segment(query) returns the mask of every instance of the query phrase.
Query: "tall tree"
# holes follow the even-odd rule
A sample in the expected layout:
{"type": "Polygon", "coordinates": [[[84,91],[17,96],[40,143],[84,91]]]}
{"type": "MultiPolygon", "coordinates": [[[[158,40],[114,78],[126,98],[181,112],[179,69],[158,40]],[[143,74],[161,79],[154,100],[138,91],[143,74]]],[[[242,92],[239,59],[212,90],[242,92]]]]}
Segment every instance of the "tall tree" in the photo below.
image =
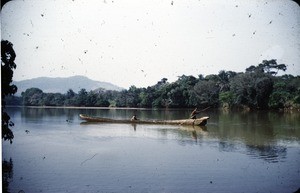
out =
{"type": "Polygon", "coordinates": [[[11,84],[12,82],[13,75],[13,71],[16,67],[16,65],[14,62],[16,55],[12,43],[6,40],[2,40],[1,43],[1,85],[2,91],[1,89],[2,102],[1,100],[2,106],[1,110],[2,116],[2,138],[5,140],[9,140],[11,144],[14,137],[12,130],[11,131],[11,127],[15,124],[10,120],[10,116],[5,112],[5,98],[6,96],[15,94],[17,92],[17,88],[15,85],[11,84]]]}
{"type": "Polygon", "coordinates": [[[244,105],[251,108],[260,109],[264,109],[268,108],[270,96],[273,92],[274,78],[273,76],[277,74],[280,69],[284,71],[287,69],[285,64],[277,64],[276,59],[270,60],[264,60],[256,66],[251,66],[246,69],[246,73],[235,76],[230,83],[230,89],[233,93],[235,97],[235,104],[240,105],[244,105]]]}
{"type": "Polygon", "coordinates": [[[23,100],[23,105],[36,106],[45,105],[44,100],[44,95],[45,95],[41,89],[35,88],[28,88],[30,89],[26,89],[26,91],[21,93],[23,100]]]}
{"type": "Polygon", "coordinates": [[[192,96],[194,97],[193,102],[195,105],[196,106],[202,107],[202,108],[210,106],[213,107],[218,107],[219,105],[219,93],[220,89],[215,80],[209,79],[211,80],[199,81],[194,87],[194,88],[192,96]]]}
{"type": "Polygon", "coordinates": [[[86,104],[88,96],[88,91],[87,93],[86,89],[81,89],[76,96],[75,102],[77,106],[86,106],[86,104]]]}
{"type": "Polygon", "coordinates": [[[75,105],[75,99],[76,93],[71,89],[69,89],[66,94],[65,97],[64,105],[69,106],[75,105]]]}
{"type": "Polygon", "coordinates": [[[246,69],[246,72],[254,73],[258,74],[262,74],[265,73],[269,75],[277,75],[277,74],[279,70],[286,71],[287,68],[285,64],[277,64],[277,63],[276,59],[272,59],[270,60],[263,60],[262,63],[258,64],[258,66],[253,66],[253,65],[246,69]]]}

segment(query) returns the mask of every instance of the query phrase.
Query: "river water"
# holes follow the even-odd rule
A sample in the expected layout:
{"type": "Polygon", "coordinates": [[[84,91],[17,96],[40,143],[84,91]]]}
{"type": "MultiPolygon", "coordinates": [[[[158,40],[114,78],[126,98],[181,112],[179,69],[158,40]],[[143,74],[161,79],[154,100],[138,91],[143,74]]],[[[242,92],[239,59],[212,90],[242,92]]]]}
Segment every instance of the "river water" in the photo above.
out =
{"type": "Polygon", "coordinates": [[[12,170],[8,179],[10,192],[24,192],[28,193],[43,192],[107,192],[111,193],[128,192],[172,192],[176,193],[211,192],[250,192],[281,192],[292,193],[300,188],[300,113],[291,112],[287,113],[269,112],[222,112],[215,110],[209,110],[202,112],[200,116],[210,116],[207,126],[202,128],[198,127],[169,125],[95,124],[86,124],[78,117],[79,113],[117,119],[130,118],[135,112],[140,119],[180,119],[189,117],[190,110],[107,109],[31,108],[11,107],[6,109],[15,125],[13,129],[15,137],[12,144],[2,141],[2,160],[11,161],[12,170]]]}

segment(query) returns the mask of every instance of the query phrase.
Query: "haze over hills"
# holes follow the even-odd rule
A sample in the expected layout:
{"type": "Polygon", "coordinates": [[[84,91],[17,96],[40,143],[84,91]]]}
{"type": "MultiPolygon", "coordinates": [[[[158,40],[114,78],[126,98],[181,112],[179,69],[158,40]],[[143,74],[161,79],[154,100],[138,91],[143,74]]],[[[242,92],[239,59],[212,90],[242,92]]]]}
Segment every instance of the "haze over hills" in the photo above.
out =
{"type": "Polygon", "coordinates": [[[56,78],[42,77],[25,80],[19,81],[13,81],[13,85],[14,83],[18,88],[18,92],[15,94],[18,96],[27,89],[30,88],[37,88],[41,89],[44,93],[67,93],[68,90],[71,89],[76,93],[78,93],[78,91],[82,89],[86,89],[86,91],[96,90],[97,89],[102,88],[106,90],[114,90],[119,91],[125,89],[107,82],[104,82],[92,80],[84,76],[71,76],[73,77],[61,78],[56,78]]]}

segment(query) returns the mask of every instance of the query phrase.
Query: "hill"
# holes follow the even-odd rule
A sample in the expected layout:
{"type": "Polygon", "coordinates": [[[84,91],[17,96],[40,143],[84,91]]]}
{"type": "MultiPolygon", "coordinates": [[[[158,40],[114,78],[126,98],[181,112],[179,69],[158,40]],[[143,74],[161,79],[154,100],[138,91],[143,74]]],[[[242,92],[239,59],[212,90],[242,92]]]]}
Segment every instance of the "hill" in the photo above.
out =
{"type": "Polygon", "coordinates": [[[18,88],[18,92],[15,94],[18,96],[27,89],[33,87],[41,89],[44,93],[65,93],[70,89],[77,93],[78,91],[82,89],[86,89],[87,91],[94,90],[101,88],[105,89],[106,90],[114,90],[119,91],[124,89],[122,88],[107,82],[95,81],[88,78],[84,76],[71,76],[73,77],[61,78],[56,78],[42,77],[25,80],[19,81],[13,81],[13,85],[14,83],[18,88]]]}

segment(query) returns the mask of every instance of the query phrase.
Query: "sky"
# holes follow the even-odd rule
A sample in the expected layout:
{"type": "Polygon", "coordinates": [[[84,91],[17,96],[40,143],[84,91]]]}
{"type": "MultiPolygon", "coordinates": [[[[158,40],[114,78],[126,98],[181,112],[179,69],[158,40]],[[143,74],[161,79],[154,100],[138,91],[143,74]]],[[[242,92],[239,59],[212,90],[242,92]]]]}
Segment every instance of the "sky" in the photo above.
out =
{"type": "Polygon", "coordinates": [[[77,75],[82,75],[94,80],[109,82],[127,89],[132,85],[139,87],[145,87],[154,85],[163,78],[167,78],[169,82],[176,81],[180,75],[191,75],[197,77],[201,75],[218,74],[220,70],[244,72],[246,68],[252,65],[258,65],[262,60],[277,59],[277,64],[287,64],[287,74],[300,75],[300,7],[295,2],[287,0],[144,0],[13,0],[4,5],[1,11],[1,39],[10,41],[13,45],[17,56],[15,60],[17,67],[14,72],[13,80],[17,81],[40,77],[67,77],[77,75]]]}

